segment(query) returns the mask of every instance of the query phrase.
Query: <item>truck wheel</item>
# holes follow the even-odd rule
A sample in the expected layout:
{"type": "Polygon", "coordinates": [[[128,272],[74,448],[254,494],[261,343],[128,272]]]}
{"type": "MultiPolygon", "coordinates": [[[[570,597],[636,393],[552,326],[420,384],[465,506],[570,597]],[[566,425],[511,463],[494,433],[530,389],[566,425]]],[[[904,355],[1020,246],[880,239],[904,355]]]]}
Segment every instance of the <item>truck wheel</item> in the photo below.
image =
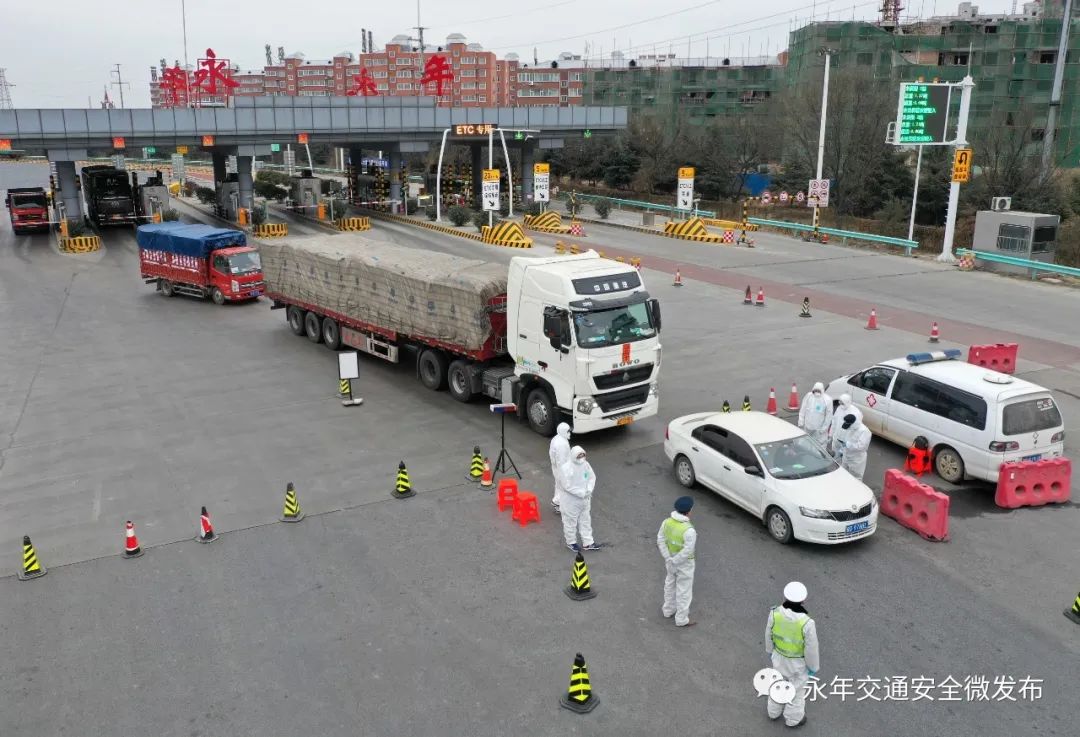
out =
{"type": "Polygon", "coordinates": [[[225,304],[225,296],[219,288],[215,287],[212,290],[210,295],[212,300],[215,304],[220,306],[225,304]]]}
{"type": "Polygon", "coordinates": [[[555,432],[558,414],[554,401],[546,388],[540,387],[534,389],[529,393],[526,404],[526,413],[530,425],[535,432],[545,436],[553,436],[555,432]]]}
{"type": "Polygon", "coordinates": [[[451,362],[447,374],[449,392],[453,398],[463,403],[469,402],[473,396],[473,392],[471,388],[471,375],[468,362],[459,359],[451,362]]]}
{"type": "Polygon", "coordinates": [[[341,345],[340,329],[336,321],[329,317],[322,318],[322,339],[327,348],[337,351],[341,345]]]}
{"type": "Polygon", "coordinates": [[[305,333],[309,340],[314,343],[319,343],[322,337],[320,319],[314,312],[307,312],[304,321],[305,333]]]}
{"type": "Polygon", "coordinates": [[[447,373],[447,359],[442,352],[432,349],[424,349],[420,354],[418,360],[418,369],[421,382],[428,388],[437,391],[445,388],[447,373]]]}
{"type": "Polygon", "coordinates": [[[286,313],[287,320],[290,328],[295,335],[301,336],[305,334],[304,316],[304,312],[301,308],[294,306],[288,306],[286,313]]]}
{"type": "Polygon", "coordinates": [[[174,291],[172,282],[168,280],[162,279],[160,282],[160,288],[162,295],[166,297],[170,297],[174,296],[174,291]]]}

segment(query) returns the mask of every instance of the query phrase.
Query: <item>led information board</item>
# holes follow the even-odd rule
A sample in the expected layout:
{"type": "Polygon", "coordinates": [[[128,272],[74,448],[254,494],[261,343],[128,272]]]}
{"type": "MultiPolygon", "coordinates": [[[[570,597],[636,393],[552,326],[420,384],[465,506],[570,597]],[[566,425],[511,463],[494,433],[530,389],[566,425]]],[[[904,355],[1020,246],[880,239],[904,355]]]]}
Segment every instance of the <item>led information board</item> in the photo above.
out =
{"type": "Polygon", "coordinates": [[[946,143],[946,129],[948,118],[951,85],[945,84],[906,83],[901,85],[896,130],[896,144],[905,144],[938,145],[946,143]]]}

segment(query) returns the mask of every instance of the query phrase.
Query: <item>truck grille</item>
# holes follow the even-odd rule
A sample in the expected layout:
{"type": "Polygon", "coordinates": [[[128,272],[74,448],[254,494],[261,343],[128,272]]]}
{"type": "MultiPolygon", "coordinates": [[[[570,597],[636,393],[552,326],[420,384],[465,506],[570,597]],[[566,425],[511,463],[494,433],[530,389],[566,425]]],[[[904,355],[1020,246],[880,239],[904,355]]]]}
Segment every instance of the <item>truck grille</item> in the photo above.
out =
{"type": "Polygon", "coordinates": [[[594,399],[602,412],[611,412],[636,405],[644,404],[648,397],[649,387],[647,385],[595,395],[594,399]]]}
{"type": "Polygon", "coordinates": [[[621,370],[615,370],[608,374],[592,377],[597,389],[602,390],[612,389],[622,385],[638,383],[647,380],[651,375],[654,364],[650,363],[621,370]]]}
{"type": "Polygon", "coordinates": [[[855,512],[847,511],[830,511],[830,514],[835,521],[843,522],[857,520],[869,516],[872,510],[872,503],[868,503],[855,512]]]}

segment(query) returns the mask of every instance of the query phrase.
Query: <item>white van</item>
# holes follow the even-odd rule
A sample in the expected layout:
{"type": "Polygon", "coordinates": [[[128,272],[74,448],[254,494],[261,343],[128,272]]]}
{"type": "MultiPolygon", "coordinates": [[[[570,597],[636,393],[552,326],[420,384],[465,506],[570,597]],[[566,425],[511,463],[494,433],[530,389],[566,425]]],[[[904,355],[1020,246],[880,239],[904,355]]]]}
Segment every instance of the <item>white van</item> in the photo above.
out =
{"type": "Polygon", "coordinates": [[[959,360],[962,352],[954,350],[915,354],[881,363],[831,382],[826,390],[833,399],[847,392],[863,414],[865,424],[874,434],[908,448],[916,436],[923,435],[929,440],[937,473],[945,480],[955,484],[969,477],[996,483],[1001,463],[1037,460],[1063,456],[1065,431],[1060,411],[1048,390],[1033,383],[959,360]]]}

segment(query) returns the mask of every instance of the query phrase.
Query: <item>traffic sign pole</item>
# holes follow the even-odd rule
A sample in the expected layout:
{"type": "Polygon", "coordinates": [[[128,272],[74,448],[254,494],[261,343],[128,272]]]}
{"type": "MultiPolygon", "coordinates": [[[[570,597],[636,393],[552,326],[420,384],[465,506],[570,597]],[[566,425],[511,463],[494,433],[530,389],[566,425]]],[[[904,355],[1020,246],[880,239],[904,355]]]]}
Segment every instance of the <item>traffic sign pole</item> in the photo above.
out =
{"type": "MultiPolygon", "coordinates": [[[[958,206],[960,183],[954,179],[950,185],[948,205],[942,253],[936,258],[941,263],[955,263],[956,259],[953,253],[953,243],[955,235],[955,224],[958,206]]],[[[959,84],[961,91],[961,100],[958,118],[957,134],[955,144],[956,149],[967,148],[966,136],[972,91],[975,85],[972,77],[968,74],[959,84]]]]}
{"type": "Polygon", "coordinates": [[[921,171],[921,164],[924,146],[918,146],[917,161],[914,183],[913,196],[909,221],[909,226],[907,240],[913,240],[913,233],[916,210],[916,206],[918,194],[921,171]]]}

